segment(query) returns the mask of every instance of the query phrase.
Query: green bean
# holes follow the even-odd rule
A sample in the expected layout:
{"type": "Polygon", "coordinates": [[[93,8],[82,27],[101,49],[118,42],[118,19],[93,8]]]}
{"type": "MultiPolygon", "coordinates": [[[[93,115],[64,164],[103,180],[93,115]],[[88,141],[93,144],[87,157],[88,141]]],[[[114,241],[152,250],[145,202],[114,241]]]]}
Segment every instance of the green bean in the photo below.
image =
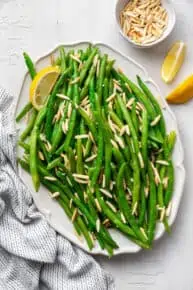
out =
{"type": "Polygon", "coordinates": [[[114,87],[114,85],[112,77],[110,77],[109,82],[109,95],[110,97],[113,93],[114,87]]]}
{"type": "MultiPolygon", "coordinates": [[[[56,150],[62,139],[62,137],[64,133],[62,127],[64,121],[65,121],[68,109],[68,104],[67,104],[64,110],[64,113],[59,122],[58,125],[55,130],[54,139],[52,136],[52,147],[50,153],[52,153],[56,150]]],[[[72,95],[72,87],[73,86],[69,85],[67,95],[70,99],[72,95]]]]}
{"type": "Polygon", "coordinates": [[[21,141],[25,141],[25,140],[30,134],[34,126],[36,119],[37,115],[37,111],[33,110],[32,113],[31,117],[28,124],[26,128],[21,135],[20,138],[21,141]]]}
{"type": "Polygon", "coordinates": [[[38,135],[38,145],[42,152],[47,163],[49,162],[49,155],[44,143],[42,141],[38,135]]]}
{"type": "Polygon", "coordinates": [[[27,103],[20,113],[18,114],[16,118],[16,122],[19,122],[32,108],[33,107],[31,103],[27,103]]]}
{"type": "Polygon", "coordinates": [[[130,149],[132,160],[132,166],[131,164],[133,171],[133,180],[132,197],[132,211],[134,211],[134,209],[137,209],[139,200],[140,188],[141,183],[140,176],[140,171],[138,162],[138,158],[137,158],[135,153],[133,149],[134,149],[130,142],[129,145],[128,143],[130,149]]]}
{"type": "Polygon", "coordinates": [[[96,55],[92,65],[90,70],[88,76],[85,81],[84,86],[81,91],[80,98],[82,99],[87,95],[88,91],[89,85],[95,74],[97,65],[97,55],[96,55]]]}
{"type": "Polygon", "coordinates": [[[136,102],[134,102],[132,106],[131,112],[131,116],[133,124],[134,127],[137,135],[138,135],[139,127],[139,123],[136,112],[136,102]]]}
{"type": "Polygon", "coordinates": [[[160,149],[159,145],[155,142],[151,140],[148,140],[148,148],[151,149],[158,151],[160,149]]]}
{"type": "Polygon", "coordinates": [[[163,145],[163,139],[160,139],[157,135],[154,129],[152,128],[149,129],[149,134],[148,135],[149,139],[156,143],[160,145],[163,145]]]}
{"type": "Polygon", "coordinates": [[[32,178],[32,179],[36,193],[39,189],[40,183],[38,172],[37,165],[37,140],[38,134],[37,129],[34,129],[32,132],[30,139],[30,171],[32,178]]]}
{"type": "Polygon", "coordinates": [[[150,100],[155,110],[158,115],[161,115],[160,124],[160,129],[163,136],[163,138],[166,134],[165,122],[164,119],[162,111],[158,102],[155,97],[154,97],[152,93],[142,80],[138,75],[137,77],[138,83],[141,88],[146,95],[150,100]]]}
{"type": "Polygon", "coordinates": [[[90,156],[92,147],[93,144],[91,139],[89,138],[86,143],[85,150],[84,158],[86,159],[87,158],[90,156]]]}
{"type": "Polygon", "coordinates": [[[47,165],[47,169],[50,170],[58,166],[62,160],[62,159],[63,158],[59,157],[57,158],[52,161],[47,165]]]}
{"type": "Polygon", "coordinates": [[[89,45],[86,50],[86,51],[83,52],[82,61],[86,61],[90,55],[91,54],[92,46],[90,43],[89,45]]]}
{"type": "MultiPolygon", "coordinates": [[[[76,165],[76,171],[78,174],[82,174],[84,173],[83,158],[82,144],[82,140],[80,139],[78,139],[76,145],[76,152],[77,156],[76,165]]],[[[81,133],[81,127],[83,126],[83,122],[81,122],[80,127],[80,135],[81,133]]]]}
{"type": "Polygon", "coordinates": [[[48,141],[50,141],[52,133],[52,123],[54,115],[54,111],[53,109],[55,101],[56,95],[57,94],[59,89],[63,83],[66,77],[66,76],[69,72],[71,68],[67,68],[61,75],[57,81],[48,100],[47,107],[46,119],[45,130],[46,137],[48,141]]]}
{"type": "Polygon", "coordinates": [[[109,78],[111,73],[112,68],[115,62],[115,60],[110,60],[112,61],[109,61],[106,67],[106,78],[109,78]]]}
{"type": "Polygon", "coordinates": [[[67,153],[68,151],[68,155],[70,164],[70,169],[72,173],[76,171],[76,164],[75,155],[71,147],[69,147],[67,153]]]}
{"type": "Polygon", "coordinates": [[[65,54],[64,47],[60,47],[60,52],[61,66],[61,70],[63,73],[66,69],[66,63],[65,54]]]}
{"type": "Polygon", "coordinates": [[[30,141],[30,171],[32,178],[33,182],[36,192],[38,191],[40,185],[40,181],[38,172],[37,163],[37,143],[39,127],[45,117],[46,113],[46,109],[45,107],[39,111],[34,127],[31,134],[30,141]]]}
{"type": "Polygon", "coordinates": [[[99,97],[100,103],[102,99],[103,83],[105,75],[106,64],[107,60],[107,56],[106,54],[102,57],[101,62],[99,73],[99,75],[97,81],[97,93],[99,97]]]}
{"type": "Polygon", "coordinates": [[[141,190],[141,195],[139,207],[139,213],[138,224],[139,226],[143,226],[144,222],[145,222],[146,214],[146,203],[145,190],[144,185],[142,185],[141,190]]]}
{"type": "Polygon", "coordinates": [[[123,224],[123,223],[119,217],[107,206],[105,202],[102,198],[99,192],[99,190],[98,189],[96,193],[97,197],[97,201],[98,200],[101,207],[105,213],[106,215],[117,228],[122,232],[128,236],[129,236],[129,238],[133,240],[142,247],[145,248],[149,248],[149,246],[147,244],[140,241],[136,239],[135,233],[133,231],[128,225],[123,224]]]}
{"type": "Polygon", "coordinates": [[[115,113],[115,111],[114,113],[111,109],[109,112],[109,114],[114,122],[120,127],[118,128],[122,128],[124,124],[122,122],[119,118],[115,113]]]}
{"type": "Polygon", "coordinates": [[[165,194],[164,199],[164,203],[166,207],[167,207],[171,199],[173,193],[174,187],[174,168],[172,163],[170,160],[168,168],[168,177],[169,179],[167,188],[165,194]]]}
{"type": "Polygon", "coordinates": [[[135,128],[132,121],[129,113],[124,103],[123,102],[123,101],[119,95],[118,98],[118,102],[124,117],[124,118],[128,125],[132,136],[135,150],[136,154],[140,153],[139,152],[139,147],[138,140],[135,128]]]}
{"type": "Polygon", "coordinates": [[[157,207],[156,209],[157,204],[156,193],[156,187],[153,174],[152,168],[150,163],[149,161],[148,167],[148,171],[150,183],[149,203],[148,218],[148,237],[151,244],[154,238],[156,226],[157,212],[157,207]]]}
{"type": "Polygon", "coordinates": [[[94,138],[97,138],[97,134],[95,126],[93,122],[92,121],[92,120],[86,112],[85,110],[79,107],[77,109],[78,112],[82,117],[84,119],[85,123],[89,128],[89,129],[91,132],[94,138]]]}
{"type": "Polygon", "coordinates": [[[112,149],[112,153],[115,160],[118,165],[119,163],[119,167],[124,161],[124,158],[121,152],[121,151],[114,147],[112,149]]]}
{"type": "Polygon", "coordinates": [[[175,131],[171,131],[169,135],[167,137],[164,144],[164,156],[166,160],[171,158],[171,156],[176,140],[176,135],[175,131]]]}
{"type": "Polygon", "coordinates": [[[116,98],[114,104],[115,108],[115,112],[120,119],[123,119],[123,114],[116,98]]]}
{"type": "Polygon", "coordinates": [[[135,234],[138,239],[145,243],[147,242],[147,240],[139,229],[136,222],[134,217],[131,212],[131,210],[127,201],[123,186],[123,179],[127,165],[126,163],[123,163],[120,168],[117,176],[117,180],[116,182],[117,186],[118,198],[119,207],[124,216],[130,225],[133,230],[135,234]]]}
{"type": "Polygon", "coordinates": [[[108,78],[105,78],[104,81],[103,93],[104,103],[104,107],[106,113],[108,110],[108,105],[106,101],[109,96],[109,82],[108,78]]]}
{"type": "Polygon", "coordinates": [[[107,187],[108,188],[110,184],[111,178],[111,167],[112,151],[112,145],[109,143],[105,143],[105,167],[104,171],[105,179],[105,187],[107,187]]]}
{"type": "Polygon", "coordinates": [[[94,111],[95,107],[95,89],[94,85],[95,83],[94,78],[92,78],[89,84],[89,98],[91,105],[92,110],[94,111]]]}
{"type": "Polygon", "coordinates": [[[31,59],[27,53],[25,51],[23,54],[25,62],[27,67],[32,80],[33,80],[36,75],[36,71],[33,63],[31,59]]]}
{"type": "MultiPolygon", "coordinates": [[[[31,59],[28,54],[24,52],[23,54],[25,62],[27,67],[32,80],[33,80],[36,75],[36,71],[33,63],[31,59]]],[[[30,101],[29,103],[27,103],[20,113],[18,115],[16,118],[16,122],[18,122],[31,110],[33,106],[32,105],[30,101]]]]}
{"type": "MultiPolygon", "coordinates": [[[[56,152],[56,154],[58,154],[62,153],[62,152],[67,150],[70,145],[71,140],[73,136],[76,123],[77,115],[77,111],[76,107],[74,107],[71,114],[68,131],[66,136],[64,144],[63,143],[56,152]]],[[[79,86],[77,83],[73,85],[73,102],[78,105],[80,97],[79,94],[79,86]]],[[[74,79],[76,79],[78,75],[78,69],[77,64],[74,60],[73,64],[74,66],[74,79]]]]}
{"type": "Polygon", "coordinates": [[[80,85],[81,87],[83,83],[87,74],[87,73],[91,66],[94,58],[98,51],[98,48],[96,47],[94,48],[93,48],[88,58],[84,64],[84,65],[80,73],[80,85]]]}
{"type": "Polygon", "coordinates": [[[19,140],[18,145],[23,148],[26,152],[29,152],[30,148],[29,144],[25,143],[21,141],[20,142],[19,140]]]}
{"type": "Polygon", "coordinates": [[[143,158],[145,168],[147,163],[148,157],[148,115],[146,109],[144,109],[142,113],[142,134],[141,138],[142,156],[143,158]]]}
{"type": "Polygon", "coordinates": [[[92,176],[91,183],[91,188],[93,188],[97,181],[98,177],[100,173],[103,160],[104,143],[103,138],[103,133],[101,129],[100,128],[98,134],[98,138],[97,142],[98,144],[98,148],[97,157],[95,163],[95,170],[92,176]]]}
{"type": "Polygon", "coordinates": [[[55,62],[56,67],[57,66],[61,66],[61,60],[60,56],[58,56],[55,62]]]}

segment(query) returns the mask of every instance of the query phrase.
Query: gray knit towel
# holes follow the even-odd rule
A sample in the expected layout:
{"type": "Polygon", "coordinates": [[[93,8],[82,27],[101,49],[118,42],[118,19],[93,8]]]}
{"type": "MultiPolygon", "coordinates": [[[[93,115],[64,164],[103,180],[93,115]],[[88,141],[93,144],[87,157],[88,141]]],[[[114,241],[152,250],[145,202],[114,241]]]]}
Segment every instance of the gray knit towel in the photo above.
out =
{"type": "Polygon", "coordinates": [[[0,289],[5,290],[9,289],[24,290],[46,289],[55,290],[53,289],[78,290],[99,290],[114,289],[114,283],[111,277],[104,272],[93,258],[72,244],[67,240],[55,232],[48,224],[46,220],[38,210],[34,204],[29,191],[17,175],[16,156],[16,146],[17,134],[14,130],[13,114],[14,108],[14,98],[9,95],[2,89],[0,89],[0,289]]]}

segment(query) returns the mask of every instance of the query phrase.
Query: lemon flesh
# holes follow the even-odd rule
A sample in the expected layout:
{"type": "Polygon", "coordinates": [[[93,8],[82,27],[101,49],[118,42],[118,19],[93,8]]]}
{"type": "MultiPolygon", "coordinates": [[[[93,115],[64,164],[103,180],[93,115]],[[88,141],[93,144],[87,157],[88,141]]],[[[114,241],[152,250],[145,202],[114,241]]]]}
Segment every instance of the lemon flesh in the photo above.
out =
{"type": "Polygon", "coordinates": [[[180,69],[184,61],[186,50],[186,45],[182,42],[176,42],[171,48],[165,58],[162,66],[161,73],[162,78],[165,83],[167,83],[167,84],[172,82],[180,69]]]}
{"type": "Polygon", "coordinates": [[[60,70],[58,66],[52,67],[51,66],[43,69],[37,74],[31,84],[29,96],[30,96],[30,100],[33,106],[39,111],[45,104],[49,95],[53,88],[60,74],[60,70]]]}

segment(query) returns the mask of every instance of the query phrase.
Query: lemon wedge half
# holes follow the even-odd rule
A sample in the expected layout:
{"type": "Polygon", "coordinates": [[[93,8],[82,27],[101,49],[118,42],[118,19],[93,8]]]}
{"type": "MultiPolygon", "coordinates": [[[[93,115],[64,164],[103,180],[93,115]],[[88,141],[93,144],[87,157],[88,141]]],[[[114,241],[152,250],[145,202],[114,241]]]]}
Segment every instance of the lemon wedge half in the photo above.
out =
{"type": "Polygon", "coordinates": [[[184,61],[186,50],[186,46],[184,42],[176,42],[171,48],[165,58],[162,66],[161,73],[162,78],[165,83],[171,83],[177,74],[181,67],[184,61]]]}
{"type": "Polygon", "coordinates": [[[29,94],[31,103],[38,111],[43,107],[46,102],[48,97],[54,86],[60,74],[60,70],[59,67],[55,66],[49,66],[39,71],[33,80],[30,87],[30,92],[29,94]]]}

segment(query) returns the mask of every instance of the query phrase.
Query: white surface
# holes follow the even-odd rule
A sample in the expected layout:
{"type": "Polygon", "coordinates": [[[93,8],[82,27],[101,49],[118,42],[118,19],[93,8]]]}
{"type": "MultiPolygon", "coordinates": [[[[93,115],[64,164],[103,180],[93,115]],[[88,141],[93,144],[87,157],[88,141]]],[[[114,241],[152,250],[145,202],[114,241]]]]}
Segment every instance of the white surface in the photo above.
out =
{"type": "MultiPolygon", "coordinates": [[[[184,157],[182,146],[177,126],[175,117],[164,98],[160,98],[160,90],[144,68],[130,57],[125,56],[111,47],[101,43],[93,43],[98,47],[103,54],[107,53],[110,59],[115,59],[116,61],[115,65],[123,70],[126,75],[129,75],[131,80],[136,81],[136,75],[139,75],[148,85],[155,97],[158,97],[163,110],[164,118],[165,118],[168,132],[175,131],[177,132],[176,145],[173,154],[173,162],[175,170],[175,182],[171,213],[168,222],[170,226],[174,223],[180,204],[181,198],[183,193],[183,189],[185,178],[185,172],[183,163],[184,157]]],[[[49,196],[49,192],[46,188],[42,186],[38,193],[35,192],[31,176],[26,171],[21,168],[20,175],[31,191],[38,208],[47,218],[49,222],[55,229],[57,231],[63,235],[71,241],[75,243],[88,252],[88,247],[85,240],[81,241],[74,233],[74,229],[72,224],[58,203],[49,196]]],[[[114,253],[114,255],[126,253],[133,253],[138,252],[142,249],[137,245],[128,240],[126,237],[115,230],[110,230],[111,233],[114,240],[118,243],[119,247],[114,253]]],[[[19,96],[16,112],[16,117],[22,109],[24,105],[28,103],[28,96],[31,79],[29,73],[27,73],[24,78],[19,96]]],[[[50,59],[52,54],[55,59],[58,57],[60,44],[56,47],[48,52],[44,53],[35,64],[38,71],[50,65],[50,59]]],[[[73,44],[63,44],[66,52],[74,48],[77,52],[80,49],[86,50],[89,44],[88,42],[78,42],[73,44]]],[[[165,229],[162,223],[157,223],[155,239],[156,241],[163,236],[165,229]]],[[[92,252],[94,254],[100,254],[107,255],[106,251],[101,249],[97,242],[92,252]]],[[[15,126],[22,131],[26,126],[26,122],[25,119],[15,126]]],[[[23,149],[18,148],[18,155],[23,156],[23,149]]]]}
{"type": "Polygon", "coordinates": [[[149,48],[154,46],[157,45],[165,40],[172,32],[175,26],[176,20],[176,16],[175,11],[173,7],[173,2],[170,0],[162,0],[162,6],[166,9],[168,16],[168,23],[166,28],[163,32],[163,34],[159,38],[152,42],[144,44],[137,43],[131,39],[131,38],[124,34],[120,23],[120,14],[121,12],[127,4],[128,2],[128,0],[117,0],[116,7],[115,17],[116,17],[117,24],[119,28],[120,32],[124,38],[134,46],[138,47],[139,48],[149,48]]]}
{"type": "MultiPolygon", "coordinates": [[[[184,77],[193,72],[193,43],[192,39],[193,31],[192,13],[193,9],[193,0],[175,0],[174,4],[177,14],[177,23],[172,36],[159,46],[149,50],[139,50],[131,47],[117,32],[114,17],[114,0],[78,0],[74,1],[64,0],[6,0],[0,0],[0,83],[17,97],[25,69],[21,53],[24,49],[36,58],[58,42],[72,42],[80,40],[90,40],[106,42],[125,53],[135,58],[143,64],[161,87],[164,95],[184,77]],[[173,41],[181,39],[188,43],[187,58],[175,82],[169,86],[163,84],[160,77],[160,67],[164,55],[173,41]]],[[[193,277],[192,273],[193,265],[193,195],[192,191],[193,185],[193,157],[192,152],[193,144],[192,123],[193,119],[192,115],[193,103],[189,102],[188,104],[173,108],[177,117],[185,150],[185,164],[187,175],[184,194],[176,222],[172,230],[172,235],[163,237],[160,242],[156,243],[153,250],[133,255],[127,255],[116,257],[110,261],[105,258],[97,258],[102,264],[116,278],[117,289],[130,290],[193,290],[193,277]]]]}

